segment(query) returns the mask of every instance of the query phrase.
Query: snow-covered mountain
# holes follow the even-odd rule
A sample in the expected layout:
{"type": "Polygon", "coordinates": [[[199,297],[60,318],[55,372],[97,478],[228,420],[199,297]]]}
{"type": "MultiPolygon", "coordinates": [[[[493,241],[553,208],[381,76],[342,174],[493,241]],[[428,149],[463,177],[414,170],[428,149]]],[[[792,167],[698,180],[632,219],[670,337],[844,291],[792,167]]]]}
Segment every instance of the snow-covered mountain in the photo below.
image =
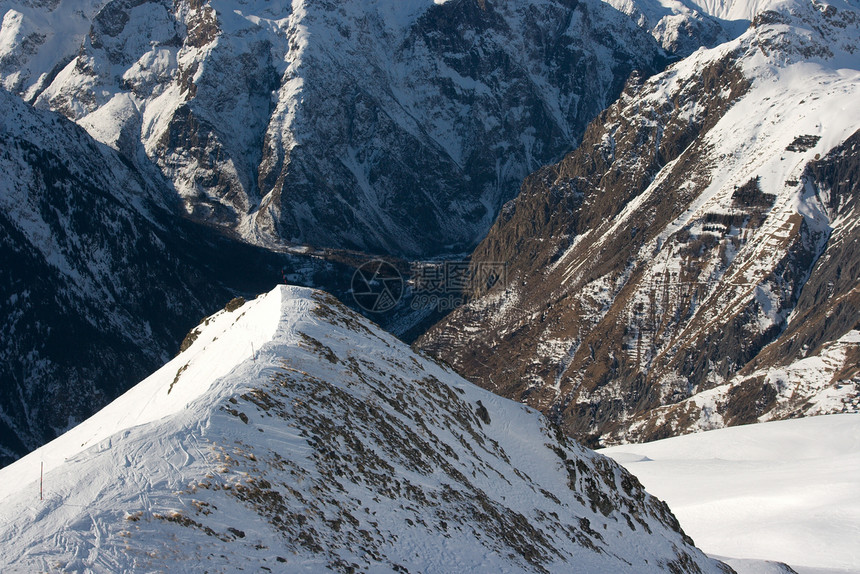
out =
{"type": "Polygon", "coordinates": [[[786,562],[800,574],[856,574],[860,569],[857,541],[860,537],[860,415],[844,414],[732,427],[637,445],[623,445],[599,451],[618,461],[639,478],[648,490],[666,500],[686,531],[693,536],[700,548],[711,554],[736,558],[726,561],[742,573],[745,559],[768,559],[786,562]]]}
{"type": "Polygon", "coordinates": [[[322,292],[280,286],[254,300],[219,312],[201,323],[189,348],[89,420],[0,472],[0,568],[5,572],[44,570],[110,572],[271,570],[440,572],[463,571],[524,572],[731,572],[723,565],[704,556],[681,531],[667,506],[643,491],[636,480],[615,463],[568,440],[538,412],[475,387],[446,368],[420,355],[322,292]],[[39,500],[42,463],[44,467],[43,500],[39,500]]]}
{"type": "MultiPolygon", "coordinates": [[[[576,146],[588,122],[616,97],[632,69],[648,74],[663,68],[667,56],[647,25],[637,26],[629,16],[598,0],[453,0],[315,1],[197,0],[100,0],[0,0],[0,83],[39,107],[57,110],[86,128],[94,137],[139,162],[154,161],[170,180],[191,217],[237,231],[246,239],[266,245],[283,241],[413,256],[461,252],[476,245],[527,174],[576,146]]],[[[708,42],[692,33],[685,51],[708,42]]],[[[685,14],[683,21],[709,21],[706,16],[685,14]]]]}
{"type": "Polygon", "coordinates": [[[858,362],[858,213],[860,149],[860,6],[855,0],[826,3],[788,0],[770,3],[741,37],[709,50],[700,50],[651,79],[632,79],[619,100],[590,125],[580,147],[556,165],[539,170],[525,181],[519,198],[507,205],[472,259],[508,263],[508,279],[444,320],[418,343],[483,386],[542,409],[576,436],[612,442],[648,440],[701,429],[772,419],[857,409],[860,377],[858,362]]]}
{"type": "Polygon", "coordinates": [[[90,415],[175,354],[187,330],[238,293],[269,287],[279,279],[281,257],[234,242],[181,218],[166,207],[168,183],[158,174],[139,171],[112,149],[93,140],[83,129],[55,113],[36,110],[8,92],[0,92],[0,297],[0,466],[26,454],[90,415]]]}
{"type": "Polygon", "coordinates": [[[721,10],[712,10],[716,7],[702,6],[690,0],[605,0],[611,5],[632,19],[640,27],[648,31],[668,53],[681,57],[687,56],[701,47],[712,47],[740,36],[748,26],[755,14],[731,13],[721,10]],[[733,20],[724,19],[732,16],[733,20]]]}

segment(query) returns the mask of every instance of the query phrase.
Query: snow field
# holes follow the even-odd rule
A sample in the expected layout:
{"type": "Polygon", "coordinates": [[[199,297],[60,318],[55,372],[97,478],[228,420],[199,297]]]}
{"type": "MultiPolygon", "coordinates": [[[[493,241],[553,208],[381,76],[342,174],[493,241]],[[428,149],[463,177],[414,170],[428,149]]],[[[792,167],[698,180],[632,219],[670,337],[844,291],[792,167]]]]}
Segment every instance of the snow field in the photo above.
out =
{"type": "Polygon", "coordinates": [[[668,503],[688,535],[708,554],[745,559],[773,560],[788,563],[800,573],[831,569],[835,572],[860,572],[860,414],[844,414],[764,423],[716,430],[643,444],[612,447],[600,451],[623,465],[640,479],[647,490],[668,503]]]}

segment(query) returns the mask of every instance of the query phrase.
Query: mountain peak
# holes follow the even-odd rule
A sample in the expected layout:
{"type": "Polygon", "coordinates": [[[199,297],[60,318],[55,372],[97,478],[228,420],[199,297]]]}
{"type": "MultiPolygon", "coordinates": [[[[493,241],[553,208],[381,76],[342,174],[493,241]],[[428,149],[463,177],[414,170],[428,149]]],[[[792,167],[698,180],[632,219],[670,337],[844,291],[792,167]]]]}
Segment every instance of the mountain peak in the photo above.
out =
{"type": "Polygon", "coordinates": [[[694,567],[704,573],[728,571],[693,547],[665,505],[644,492],[636,480],[611,461],[568,440],[535,411],[479,389],[394,339],[323,292],[280,286],[250,302],[235,301],[191,332],[185,350],[158,372],[69,433],[2,470],[0,541],[15,537],[15,545],[0,545],[0,564],[4,571],[53,568],[113,571],[168,568],[223,571],[239,564],[346,572],[378,568],[400,571],[448,572],[451,568],[546,572],[578,567],[591,572],[662,572],[694,567]],[[39,468],[45,460],[44,500],[39,500],[39,468]]]}

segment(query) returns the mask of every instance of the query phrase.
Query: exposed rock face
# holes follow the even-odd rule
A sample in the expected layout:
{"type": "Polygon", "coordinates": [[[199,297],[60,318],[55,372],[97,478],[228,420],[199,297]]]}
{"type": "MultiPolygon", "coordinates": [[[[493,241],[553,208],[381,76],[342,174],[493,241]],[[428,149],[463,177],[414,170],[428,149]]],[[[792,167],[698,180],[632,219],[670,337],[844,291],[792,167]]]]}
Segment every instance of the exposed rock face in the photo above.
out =
{"type": "Polygon", "coordinates": [[[633,421],[634,432],[649,437],[674,435],[678,429],[707,429],[719,424],[731,425],[812,415],[860,411],[860,290],[856,281],[860,274],[860,237],[858,205],[860,198],[860,130],[822,159],[808,163],[803,179],[807,193],[816,197],[833,226],[826,248],[816,262],[780,337],[757,355],[727,383],[674,405],[663,407],[633,421]]]}
{"type": "Polygon", "coordinates": [[[280,258],[226,239],[174,215],[165,205],[163,178],[136,170],[113,150],[94,141],[85,131],[56,114],[35,110],[7,92],[0,90],[0,251],[0,405],[0,465],[6,464],[55,437],[75,422],[83,420],[175,353],[183,334],[203,316],[231,298],[234,290],[257,290],[278,280],[280,258]]]}
{"type": "Polygon", "coordinates": [[[8,89],[71,118],[99,139],[139,162],[153,160],[172,182],[188,213],[195,219],[238,231],[247,240],[267,244],[285,241],[411,256],[456,253],[473,247],[484,235],[504,202],[511,198],[525,175],[576,146],[587,123],[615,98],[633,69],[648,75],[664,67],[666,53],[646,29],[635,26],[628,16],[600,1],[476,1],[387,0],[382,3],[317,1],[299,2],[122,0],[89,4],[77,11],[63,3],[23,5],[3,0],[5,42],[0,48],[0,79],[8,89]],[[75,14],[77,24],[68,30],[80,43],[59,42],[60,14],[75,14]],[[86,31],[79,19],[92,19],[86,31]]]}
{"type": "MultiPolygon", "coordinates": [[[[856,280],[860,275],[860,176],[860,130],[820,160],[811,162],[806,169],[804,179],[808,192],[818,198],[833,229],[829,237],[826,249],[820,258],[816,261],[809,279],[805,285],[784,335],[778,343],[765,350],[760,359],[753,362],[750,369],[762,364],[779,364],[788,360],[796,360],[818,352],[827,344],[837,340],[849,331],[860,329],[860,286],[856,280]]],[[[855,353],[853,364],[855,371],[844,373],[850,376],[857,374],[858,366],[855,353]]]]}
{"type": "MultiPolygon", "coordinates": [[[[607,441],[645,440],[712,426],[748,422],[771,412],[785,390],[763,383],[760,371],[817,352],[847,336],[838,346],[851,345],[857,310],[848,303],[856,274],[847,273],[855,225],[852,133],[860,127],[860,119],[849,99],[858,97],[860,74],[855,56],[860,18],[853,3],[833,7],[788,3],[759,15],[742,38],[709,51],[700,51],[656,77],[629,84],[621,98],[587,129],[582,145],[561,162],[532,174],[473,255],[474,261],[507,261],[509,281],[484,293],[431,330],[418,344],[486,387],[543,409],[577,437],[607,441]],[[664,424],[660,409],[736,380],[730,395],[715,401],[700,399],[696,412],[675,409],[672,424],[664,424]],[[848,139],[847,144],[820,162],[813,161],[848,139]],[[817,81],[798,80],[801,69],[817,81]]],[[[833,385],[854,374],[835,367],[833,385]]],[[[829,379],[809,393],[831,392],[829,379]]],[[[840,401],[818,411],[843,408],[840,401]]]]}
{"type": "Polygon", "coordinates": [[[729,573],[733,571],[695,548],[665,504],[644,491],[637,479],[614,462],[570,440],[536,411],[478,388],[377,328],[327,295],[305,289],[278,287],[274,291],[203,321],[196,341],[174,360],[72,432],[0,472],[0,511],[11,519],[0,525],[0,540],[16,539],[0,548],[0,569],[43,570],[45,564],[100,572],[137,570],[233,570],[237,567],[278,571],[512,572],[729,573]],[[37,521],[30,519],[22,481],[44,459],[48,492],[37,521]],[[92,545],[93,528],[98,528],[100,544],[92,545]],[[474,413],[477,405],[486,409],[486,418],[474,413]]]}

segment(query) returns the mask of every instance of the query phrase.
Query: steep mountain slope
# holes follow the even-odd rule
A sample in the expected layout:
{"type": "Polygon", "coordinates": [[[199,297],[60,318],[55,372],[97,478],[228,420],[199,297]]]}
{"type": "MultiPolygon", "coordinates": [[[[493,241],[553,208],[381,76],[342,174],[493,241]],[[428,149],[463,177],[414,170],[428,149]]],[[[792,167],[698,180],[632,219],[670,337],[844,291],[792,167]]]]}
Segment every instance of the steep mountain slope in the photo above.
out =
{"type": "Polygon", "coordinates": [[[481,390],[410,349],[321,292],[281,286],[249,303],[214,315],[202,325],[191,347],[84,424],[0,472],[0,563],[4,572],[48,569],[123,572],[144,570],[231,571],[242,568],[277,570],[439,572],[483,570],[498,572],[543,572],[576,569],[591,572],[730,572],[692,546],[664,504],[645,493],[631,476],[609,460],[565,439],[537,412],[481,390]],[[45,461],[44,500],[39,501],[40,462],[45,461]]]}
{"type": "Polygon", "coordinates": [[[856,356],[858,252],[856,248],[860,77],[860,10],[855,0],[831,3],[779,2],[757,15],[751,27],[740,39],[697,53],[646,81],[631,80],[621,98],[588,128],[582,145],[557,165],[544,168],[527,179],[518,198],[505,207],[486,240],[474,251],[474,261],[508,261],[508,280],[450,316],[418,342],[479,384],[542,409],[577,436],[607,441],[646,440],[702,428],[856,408],[858,366],[856,356]],[[801,375],[813,363],[791,364],[817,354],[830,371],[813,379],[801,375]]]}
{"type": "Polygon", "coordinates": [[[3,466],[53,438],[77,421],[83,420],[173,355],[187,330],[209,312],[220,307],[238,292],[270,285],[279,278],[281,258],[230,241],[179,218],[164,206],[167,184],[160,176],[138,171],[107,146],[97,143],[81,128],[54,113],[37,111],[6,91],[0,90],[0,269],[0,461],[3,466]]]}
{"type": "Polygon", "coordinates": [[[0,80],[8,89],[77,121],[99,140],[140,161],[151,158],[172,181],[188,212],[196,219],[238,231],[248,240],[266,244],[284,241],[412,256],[462,252],[478,243],[527,173],[573,149],[589,121],[616,97],[633,68],[648,74],[664,67],[664,52],[648,31],[636,26],[626,15],[598,0],[520,0],[501,2],[491,0],[284,1],[227,0],[197,1],[27,2],[0,0],[4,26],[0,32],[0,80]],[[92,20],[87,29],[80,18],[92,20]]]}
{"type": "Polygon", "coordinates": [[[673,405],[660,408],[631,422],[636,432],[671,434],[676,427],[707,429],[718,426],[860,410],[860,290],[857,280],[860,275],[860,213],[857,208],[860,197],[860,132],[856,132],[822,159],[809,163],[805,171],[806,186],[817,195],[822,209],[831,223],[826,249],[816,261],[779,338],[766,347],[728,382],[673,405]]]}

